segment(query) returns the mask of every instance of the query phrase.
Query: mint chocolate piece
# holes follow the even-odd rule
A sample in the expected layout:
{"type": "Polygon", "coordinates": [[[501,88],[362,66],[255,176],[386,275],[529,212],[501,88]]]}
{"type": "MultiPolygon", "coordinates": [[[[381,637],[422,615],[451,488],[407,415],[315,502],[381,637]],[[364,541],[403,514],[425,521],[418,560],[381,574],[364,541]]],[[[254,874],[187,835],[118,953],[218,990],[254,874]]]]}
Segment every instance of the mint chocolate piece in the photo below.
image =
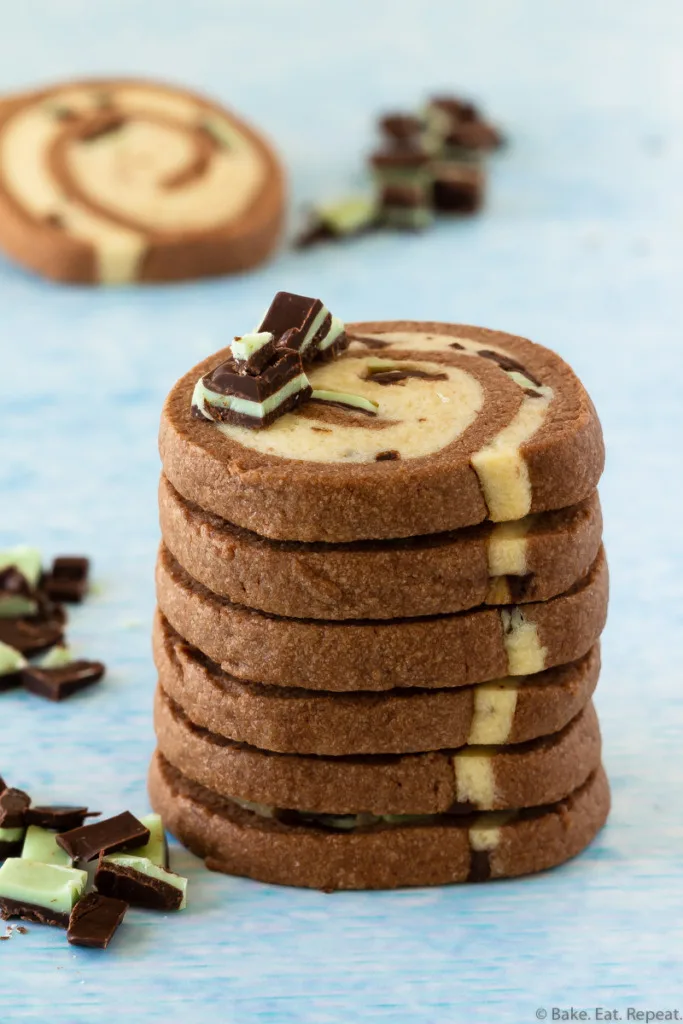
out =
{"type": "Polygon", "coordinates": [[[424,129],[424,122],[419,118],[411,114],[399,113],[392,113],[380,118],[379,126],[382,133],[398,143],[413,142],[419,141],[424,129]]]}
{"type": "Polygon", "coordinates": [[[53,561],[51,572],[43,577],[42,588],[52,600],[77,603],[82,601],[88,589],[88,579],[90,563],[88,557],[67,555],[56,557],[53,561]]]}
{"type": "Polygon", "coordinates": [[[93,948],[106,949],[124,917],[129,905],[125,902],[96,893],[91,893],[78,901],[71,912],[67,934],[69,944],[93,948]]]}
{"type": "Polygon", "coordinates": [[[105,667],[102,663],[83,660],[76,660],[63,666],[53,667],[29,666],[22,672],[22,683],[28,691],[52,701],[58,702],[99,681],[105,673],[105,667]]]}
{"type": "Polygon", "coordinates": [[[30,797],[22,790],[6,787],[0,795],[0,828],[7,829],[25,828],[25,816],[31,802],[30,797]]]}
{"type": "Polygon", "coordinates": [[[118,853],[100,857],[95,878],[95,883],[98,891],[107,895],[122,899],[135,906],[161,910],[174,910],[183,909],[186,905],[187,880],[144,857],[136,856],[134,852],[128,853],[118,853]]]}
{"type": "Polygon", "coordinates": [[[60,866],[35,862],[18,858],[10,858],[0,868],[0,913],[4,919],[15,917],[30,921],[64,927],[68,926],[70,914],[74,905],[83,894],[87,883],[87,872],[60,866]]]}
{"type": "Polygon", "coordinates": [[[231,346],[232,356],[239,372],[254,375],[261,373],[273,358],[275,353],[275,336],[269,332],[253,332],[235,338],[231,346]]]}
{"type": "Polygon", "coordinates": [[[312,389],[303,369],[300,353],[286,348],[277,351],[273,362],[256,376],[240,372],[234,359],[227,360],[198,382],[193,397],[193,415],[216,421],[255,428],[265,427],[310,397],[312,389]]]}
{"type": "MultiPolygon", "coordinates": [[[[19,686],[21,682],[21,674],[23,669],[27,664],[25,659],[19,651],[12,647],[4,643],[0,642],[0,692],[19,686]]],[[[0,793],[5,787],[0,779],[0,793]]]]}
{"type": "Polygon", "coordinates": [[[98,817],[101,812],[93,812],[83,807],[55,805],[57,806],[32,806],[26,811],[25,822],[27,826],[34,825],[57,832],[64,832],[73,830],[81,827],[87,817],[98,817]]]}
{"type": "Polygon", "coordinates": [[[0,618],[0,642],[12,647],[23,655],[31,656],[42,652],[62,642],[64,634],[63,629],[65,618],[59,606],[52,605],[51,602],[38,600],[38,613],[32,617],[8,618],[0,618]]]}
{"type": "Polygon", "coordinates": [[[150,831],[135,817],[127,811],[111,818],[62,833],[57,836],[57,842],[74,861],[91,861],[101,854],[134,848],[148,843],[150,839],[150,831]]]}
{"type": "Polygon", "coordinates": [[[38,607],[35,592],[27,579],[17,567],[10,565],[0,571],[0,616],[4,618],[14,618],[37,613],[38,607]]]}
{"type": "Polygon", "coordinates": [[[329,355],[337,353],[348,345],[343,323],[337,317],[333,317],[320,300],[287,292],[277,292],[257,331],[270,331],[276,338],[276,344],[296,349],[301,355],[304,365],[313,361],[322,354],[329,355]],[[286,333],[294,329],[297,334],[282,338],[286,333]]]}

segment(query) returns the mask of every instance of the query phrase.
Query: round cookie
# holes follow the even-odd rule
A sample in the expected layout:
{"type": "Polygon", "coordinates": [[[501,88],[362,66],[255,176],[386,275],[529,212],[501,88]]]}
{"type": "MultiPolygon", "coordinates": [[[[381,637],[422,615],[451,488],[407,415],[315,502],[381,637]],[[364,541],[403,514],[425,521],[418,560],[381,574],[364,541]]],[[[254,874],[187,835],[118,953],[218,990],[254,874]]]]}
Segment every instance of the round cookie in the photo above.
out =
{"type": "Polygon", "coordinates": [[[362,396],[379,404],[376,417],[308,402],[261,430],[192,418],[191,405],[195,383],[229,356],[227,349],[213,355],[184,376],[171,391],[162,414],[160,448],[165,475],[184,498],[230,522],[272,539],[333,542],[416,536],[457,529],[489,520],[503,522],[579,503],[593,493],[604,464],[602,433],[593,405],[580,382],[558,355],[523,338],[474,327],[426,322],[386,321],[348,325],[352,343],[339,359],[312,368],[308,376],[314,389],[330,389],[362,396]]]}
{"type": "Polygon", "coordinates": [[[274,753],[239,744],[195,726],[159,687],[155,699],[155,728],[159,750],[168,761],[189,778],[226,797],[259,804],[325,814],[436,814],[453,810],[493,810],[537,806],[558,801],[577,788],[600,763],[600,731],[592,702],[558,734],[515,746],[466,746],[457,750],[401,755],[333,758],[274,753]]]}
{"type": "Polygon", "coordinates": [[[511,675],[525,675],[577,660],[589,651],[602,632],[607,613],[608,573],[602,548],[588,576],[565,594],[546,602],[496,609],[480,609],[448,616],[398,620],[338,622],[278,618],[234,604],[209,592],[186,573],[162,544],[157,565],[157,597],[159,606],[172,628],[230,674],[249,681],[330,691],[383,690],[407,687],[438,687],[463,686],[511,675]]]}
{"type": "Polygon", "coordinates": [[[610,800],[608,783],[603,768],[598,768],[577,791],[553,806],[509,814],[490,812],[474,816],[445,816],[426,822],[361,828],[346,834],[304,824],[293,826],[255,814],[186,779],[157,752],[151,766],[148,784],[152,806],[173,834],[196,854],[207,858],[208,868],[276,884],[311,887],[326,890],[349,889],[375,889],[444,884],[524,875],[551,868],[579,854],[592,840],[607,820],[610,800]]]}
{"type": "Polygon", "coordinates": [[[249,126],[214,102],[183,89],[149,81],[113,78],[76,81],[10,97],[0,102],[0,246],[20,263],[49,278],[60,281],[96,284],[123,284],[136,281],[160,282],[240,271],[262,262],[274,248],[282,226],[284,206],[284,176],[272,148],[249,126]]]}
{"type": "Polygon", "coordinates": [[[487,523],[453,532],[401,540],[362,542],[335,545],[272,541],[235,526],[183,499],[163,475],[159,487],[160,526],[165,544],[185,570],[208,589],[236,603],[280,616],[330,619],[393,618],[452,613],[485,604],[525,603],[546,600],[567,590],[590,570],[601,544],[602,518],[597,492],[578,505],[557,511],[530,515],[514,523],[487,523]]]}
{"type": "Polygon", "coordinates": [[[516,744],[560,731],[585,707],[597,683],[600,667],[599,644],[577,662],[526,677],[511,678],[477,686],[439,690],[410,689],[380,693],[328,693],[245,682],[228,675],[179,636],[157,610],[154,623],[153,644],[160,685],[195,725],[241,743],[276,752],[323,755],[396,754],[453,748],[468,744],[516,744]]]}

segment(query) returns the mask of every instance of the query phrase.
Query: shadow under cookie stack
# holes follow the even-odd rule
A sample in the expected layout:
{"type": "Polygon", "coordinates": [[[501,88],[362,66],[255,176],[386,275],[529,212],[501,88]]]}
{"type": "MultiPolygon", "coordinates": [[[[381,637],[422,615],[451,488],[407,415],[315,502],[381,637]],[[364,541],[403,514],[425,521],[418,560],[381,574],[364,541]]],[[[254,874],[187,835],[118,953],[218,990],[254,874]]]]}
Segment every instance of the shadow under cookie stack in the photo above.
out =
{"type": "Polygon", "coordinates": [[[170,830],[213,869],[275,883],[335,890],[444,884],[525,875],[553,867],[580,853],[605,823],[610,801],[592,695],[600,670],[599,638],[606,619],[608,586],[597,484],[605,460],[599,420],[581,383],[557,355],[524,339],[484,329],[439,323],[381,322],[344,325],[318,301],[279,292],[258,328],[208,359],[177,382],[162,416],[160,510],[163,541],[159,555],[154,649],[159,681],[154,707],[158,746],[149,775],[152,804],[170,830]]]}

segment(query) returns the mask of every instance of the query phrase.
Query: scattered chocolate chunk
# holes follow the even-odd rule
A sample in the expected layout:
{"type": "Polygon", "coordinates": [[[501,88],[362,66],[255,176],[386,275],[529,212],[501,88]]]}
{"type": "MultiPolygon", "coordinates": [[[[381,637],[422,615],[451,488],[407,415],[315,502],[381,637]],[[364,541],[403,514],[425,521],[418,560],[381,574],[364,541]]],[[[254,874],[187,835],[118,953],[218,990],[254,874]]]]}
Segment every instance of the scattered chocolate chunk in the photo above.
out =
{"type": "Polygon", "coordinates": [[[155,864],[147,858],[123,854],[116,854],[110,857],[101,856],[95,878],[95,882],[98,892],[123,900],[134,906],[167,911],[183,909],[186,904],[186,894],[187,880],[155,864]]]}
{"type": "Polygon", "coordinates": [[[22,828],[25,824],[25,814],[31,803],[30,797],[24,792],[18,789],[6,788],[0,795],[0,828],[9,829],[22,828]]]}
{"type": "Polygon", "coordinates": [[[93,812],[84,807],[66,806],[32,806],[26,811],[25,818],[26,825],[34,825],[60,833],[74,830],[79,828],[83,825],[86,818],[99,816],[101,812],[93,812]]]}
{"type": "Polygon", "coordinates": [[[133,848],[146,844],[150,838],[150,831],[135,817],[127,811],[111,818],[62,833],[57,836],[57,842],[69,855],[75,861],[91,861],[100,854],[133,848]]]}
{"type": "Polygon", "coordinates": [[[375,461],[379,462],[386,461],[394,461],[400,459],[400,453],[396,450],[389,450],[377,453],[375,457],[375,461]]]}
{"type": "Polygon", "coordinates": [[[457,342],[453,342],[449,344],[450,348],[463,351],[465,350],[465,346],[464,346],[460,343],[457,342]]]}
{"type": "Polygon", "coordinates": [[[112,898],[93,892],[78,901],[71,912],[67,934],[69,944],[93,948],[106,949],[123,919],[128,908],[128,904],[121,900],[112,898]]]}
{"type": "Polygon", "coordinates": [[[44,577],[42,584],[42,588],[52,600],[78,603],[82,601],[87,592],[90,563],[88,558],[81,556],[59,556],[54,559],[51,572],[44,577]]]}
{"type": "Polygon", "coordinates": [[[63,623],[63,618],[56,612],[48,614],[41,610],[35,617],[25,617],[13,619],[4,619],[0,617],[0,642],[14,648],[24,655],[34,655],[42,652],[62,642],[64,636],[63,623]]]}
{"type": "Polygon", "coordinates": [[[424,130],[424,123],[419,117],[405,113],[393,113],[383,116],[379,121],[379,126],[382,133],[390,138],[399,142],[411,142],[419,141],[421,135],[424,130]]]}
{"type": "Polygon", "coordinates": [[[282,291],[276,294],[257,330],[270,332],[283,344],[298,351],[305,365],[313,361],[321,355],[340,352],[348,344],[343,323],[338,317],[334,317],[320,300],[282,291]],[[296,335],[289,335],[285,341],[283,336],[292,329],[296,331],[296,335]]]}
{"type": "Polygon", "coordinates": [[[47,667],[29,666],[22,671],[22,682],[25,689],[46,699],[58,702],[98,682],[105,673],[104,663],[84,660],[76,660],[64,666],[51,668],[47,667]]]}
{"type": "Polygon", "coordinates": [[[67,928],[74,904],[83,896],[87,882],[87,872],[67,867],[41,863],[21,858],[13,858],[5,861],[0,868],[0,912],[4,919],[18,917],[26,920],[67,928]]]}
{"type": "Polygon", "coordinates": [[[377,226],[377,205],[373,196],[359,195],[334,202],[316,205],[310,210],[307,224],[294,243],[296,248],[303,249],[319,242],[343,239],[368,232],[377,226]]]}
{"type": "Polygon", "coordinates": [[[16,617],[27,614],[31,614],[36,610],[35,593],[29,582],[23,574],[16,566],[10,565],[0,571],[0,614],[16,617]]]}

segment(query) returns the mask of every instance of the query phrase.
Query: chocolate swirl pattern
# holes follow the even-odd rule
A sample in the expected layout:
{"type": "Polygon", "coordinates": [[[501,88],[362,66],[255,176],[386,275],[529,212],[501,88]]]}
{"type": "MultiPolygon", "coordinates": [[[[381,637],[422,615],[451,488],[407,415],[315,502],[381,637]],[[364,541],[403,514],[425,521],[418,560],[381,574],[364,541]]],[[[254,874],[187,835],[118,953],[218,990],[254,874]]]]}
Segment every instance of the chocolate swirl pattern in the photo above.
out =
{"type": "Polygon", "coordinates": [[[0,241],[17,258],[50,277],[120,285],[137,280],[163,280],[241,268],[263,259],[275,241],[281,216],[282,178],[274,157],[263,141],[250,129],[221,108],[181,90],[133,81],[93,81],[59,87],[11,100],[0,106],[0,241]]]}
{"type": "MultiPolygon", "coordinates": [[[[351,344],[339,359],[310,369],[312,389],[356,393],[372,401],[378,412],[370,417],[353,410],[306,403],[260,432],[229,424],[190,423],[191,394],[198,377],[211,371],[225,356],[220,352],[192,370],[170,394],[163,417],[160,442],[165,475],[178,492],[186,499],[232,523],[272,539],[336,542],[424,535],[489,521],[515,522],[531,514],[577,505],[593,492],[603,466],[604,452],[600,425],[588,395],[568,366],[554,353],[516,336],[467,326],[403,321],[346,325],[351,344]]],[[[516,527],[496,538],[502,568],[509,557],[520,562],[524,553],[523,538],[516,527]]]]}

